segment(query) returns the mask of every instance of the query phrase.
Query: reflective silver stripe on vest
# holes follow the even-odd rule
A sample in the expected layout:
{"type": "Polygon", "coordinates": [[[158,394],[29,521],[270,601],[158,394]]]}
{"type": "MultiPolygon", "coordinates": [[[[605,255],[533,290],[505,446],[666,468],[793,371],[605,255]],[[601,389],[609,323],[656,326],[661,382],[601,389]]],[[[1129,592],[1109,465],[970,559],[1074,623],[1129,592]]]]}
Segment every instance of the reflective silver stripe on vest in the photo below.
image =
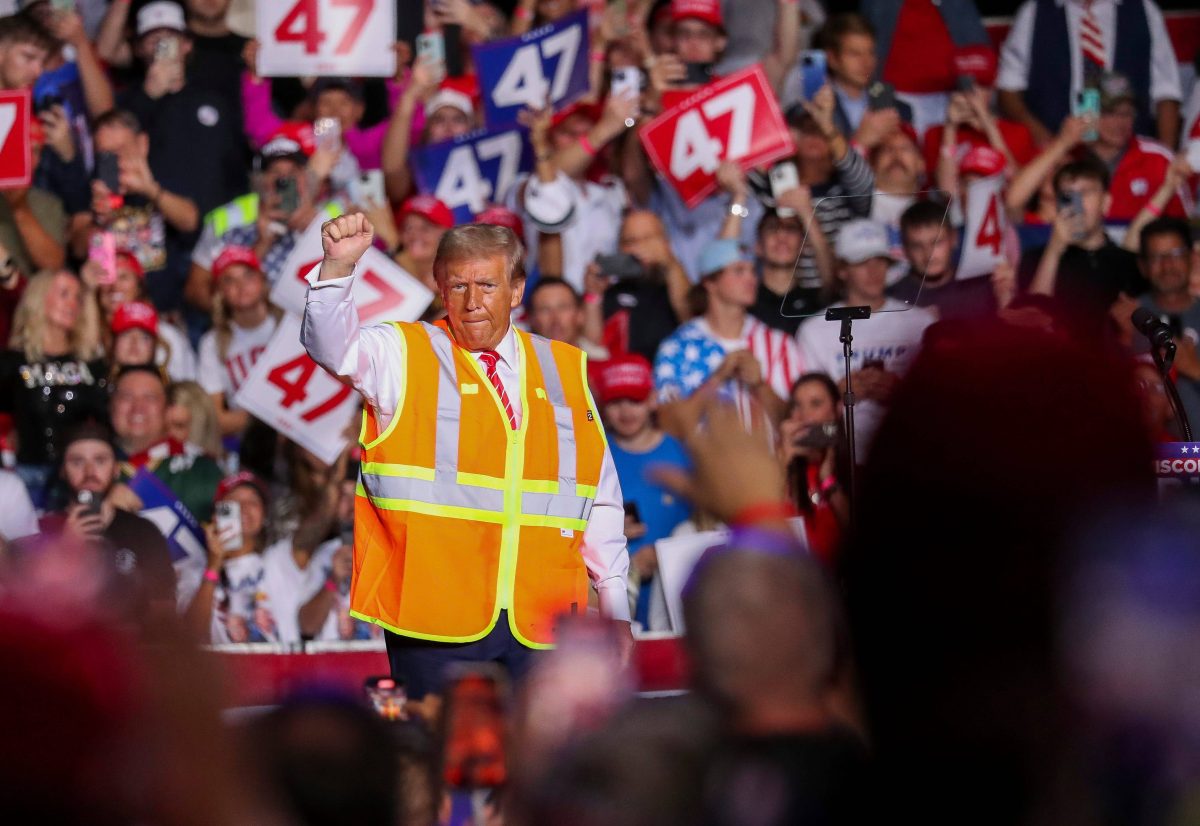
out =
{"type": "Polygon", "coordinates": [[[522,512],[527,515],[546,516],[573,519],[587,520],[591,509],[591,500],[573,495],[533,493],[524,493],[522,497],[522,512]]]}
{"type": "Polygon", "coordinates": [[[372,498],[416,501],[434,505],[475,509],[503,513],[504,507],[504,491],[482,487],[375,474],[360,473],[360,480],[367,494],[372,498]]]}
{"type": "Polygon", "coordinates": [[[457,371],[453,354],[453,345],[449,337],[440,328],[428,323],[423,323],[440,366],[438,377],[439,382],[437,422],[435,433],[435,478],[438,483],[452,486],[457,484],[458,460],[461,414],[461,397],[457,379],[457,371]]]}
{"type": "Polygon", "coordinates": [[[531,336],[533,348],[540,364],[548,400],[553,405],[558,441],[558,472],[559,490],[564,494],[574,495],[577,478],[577,453],[573,413],[567,405],[562,382],[549,340],[539,336],[531,336]]]}

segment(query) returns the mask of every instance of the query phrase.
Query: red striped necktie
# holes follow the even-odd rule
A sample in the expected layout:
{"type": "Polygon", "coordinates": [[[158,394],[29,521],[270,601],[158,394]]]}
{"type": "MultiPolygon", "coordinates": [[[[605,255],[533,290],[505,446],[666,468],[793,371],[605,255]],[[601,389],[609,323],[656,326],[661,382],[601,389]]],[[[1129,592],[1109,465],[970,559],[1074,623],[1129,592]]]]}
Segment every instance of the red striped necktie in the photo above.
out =
{"type": "Polygon", "coordinates": [[[517,424],[514,412],[508,396],[497,372],[497,364],[500,358],[498,352],[490,350],[476,353],[485,366],[487,376],[497,393],[507,415],[511,429],[516,430],[517,424]]]}
{"type": "Polygon", "coordinates": [[[1100,69],[1104,69],[1106,65],[1106,54],[1104,36],[1094,11],[1094,2],[1088,0],[1084,4],[1084,11],[1080,21],[1080,32],[1083,57],[1100,69]]]}

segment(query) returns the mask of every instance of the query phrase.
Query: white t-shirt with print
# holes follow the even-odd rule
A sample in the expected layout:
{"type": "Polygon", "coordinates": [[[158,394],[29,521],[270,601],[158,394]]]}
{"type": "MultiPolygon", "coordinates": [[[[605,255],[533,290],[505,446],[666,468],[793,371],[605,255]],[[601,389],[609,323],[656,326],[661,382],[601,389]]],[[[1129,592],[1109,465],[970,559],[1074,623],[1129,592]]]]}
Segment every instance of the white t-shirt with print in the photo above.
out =
{"type": "MultiPolygon", "coordinates": [[[[884,369],[902,376],[915,360],[926,328],[937,320],[932,312],[924,308],[905,309],[903,302],[888,298],[881,311],[873,312],[869,319],[853,322],[853,346],[850,370],[859,371],[867,362],[882,362],[884,369]]],[[[826,373],[837,383],[844,379],[845,370],[839,323],[826,321],[823,316],[804,321],[798,330],[797,337],[807,369],[826,373]]],[[[860,463],[865,460],[867,449],[887,409],[878,402],[860,397],[855,406],[855,432],[860,463]]],[[[838,302],[834,307],[845,306],[844,302],[838,302]]]]}
{"type": "Polygon", "coordinates": [[[221,359],[218,353],[217,330],[210,330],[201,338],[199,348],[199,382],[208,394],[224,393],[226,406],[230,409],[236,409],[233,399],[238,389],[249,374],[254,364],[265,349],[275,330],[278,321],[269,315],[262,323],[252,328],[242,328],[235,324],[231,324],[232,332],[225,358],[221,359]]]}
{"type": "Polygon", "coordinates": [[[264,572],[263,587],[271,606],[275,619],[279,641],[283,643],[299,643],[301,638],[298,611],[321,590],[330,570],[333,553],[340,547],[340,541],[336,539],[320,544],[310,557],[306,566],[302,569],[296,564],[291,537],[275,543],[264,550],[262,555],[264,572]]]}

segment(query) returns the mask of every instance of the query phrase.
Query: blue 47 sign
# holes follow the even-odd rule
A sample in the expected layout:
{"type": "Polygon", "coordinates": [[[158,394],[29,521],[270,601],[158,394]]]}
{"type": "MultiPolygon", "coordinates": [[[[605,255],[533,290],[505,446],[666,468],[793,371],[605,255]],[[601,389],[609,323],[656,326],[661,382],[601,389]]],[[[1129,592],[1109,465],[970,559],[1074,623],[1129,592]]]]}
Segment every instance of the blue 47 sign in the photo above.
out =
{"type": "Polygon", "coordinates": [[[520,174],[532,169],[532,151],[524,131],[518,128],[500,131],[478,130],[455,139],[423,148],[414,152],[414,163],[418,187],[421,193],[434,195],[452,210],[457,223],[469,222],[490,203],[500,202],[520,174]]]}
{"type": "Polygon", "coordinates": [[[548,98],[556,111],[584,95],[589,87],[588,58],[589,41],[587,11],[581,11],[517,37],[472,47],[473,60],[481,83],[486,123],[494,129],[516,123],[518,114],[524,107],[541,108],[548,98]]]}

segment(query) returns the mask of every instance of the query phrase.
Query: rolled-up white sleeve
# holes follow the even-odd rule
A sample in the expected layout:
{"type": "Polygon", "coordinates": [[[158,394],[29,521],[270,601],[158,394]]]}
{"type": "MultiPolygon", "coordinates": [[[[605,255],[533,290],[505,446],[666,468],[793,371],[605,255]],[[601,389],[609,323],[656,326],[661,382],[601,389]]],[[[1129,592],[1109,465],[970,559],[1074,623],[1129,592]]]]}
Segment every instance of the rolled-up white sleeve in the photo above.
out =
{"type": "Polygon", "coordinates": [[[301,332],[301,341],[311,358],[338,379],[353,386],[376,411],[380,418],[380,426],[385,428],[402,397],[403,367],[404,362],[402,344],[396,329],[387,323],[361,327],[357,309],[352,297],[354,274],[342,278],[319,281],[319,264],[305,278],[309,285],[301,332]]]}
{"type": "Polygon", "coordinates": [[[615,466],[610,453],[606,446],[597,491],[584,536],[582,554],[591,579],[597,591],[601,615],[615,620],[630,621],[627,578],[629,567],[629,557],[624,529],[625,514],[622,494],[615,466]]]}
{"type": "Polygon", "coordinates": [[[1028,75],[1032,43],[1035,2],[1026,2],[1018,10],[1014,18],[1013,23],[1001,48],[996,87],[1008,91],[1024,91],[1028,86],[1028,75]]]}
{"type": "Polygon", "coordinates": [[[1178,62],[1173,44],[1167,31],[1161,10],[1153,3],[1144,1],[1145,12],[1150,31],[1151,45],[1150,57],[1151,65],[1149,96],[1154,103],[1165,100],[1183,101],[1183,94],[1178,62]]]}

